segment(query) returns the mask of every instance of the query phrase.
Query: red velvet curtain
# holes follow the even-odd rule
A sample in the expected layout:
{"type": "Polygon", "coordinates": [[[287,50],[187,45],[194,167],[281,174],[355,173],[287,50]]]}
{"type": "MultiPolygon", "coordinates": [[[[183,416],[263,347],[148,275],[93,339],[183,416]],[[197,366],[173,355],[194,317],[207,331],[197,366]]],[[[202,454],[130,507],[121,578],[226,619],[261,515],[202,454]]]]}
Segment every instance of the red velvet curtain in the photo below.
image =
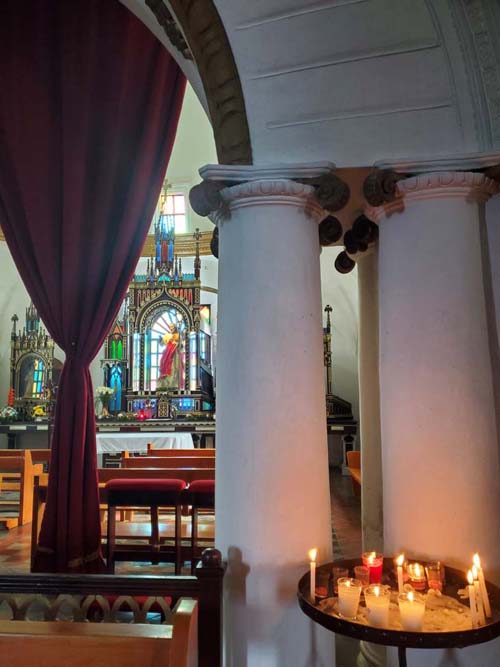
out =
{"type": "Polygon", "coordinates": [[[98,571],[102,568],[93,387],[88,369],[117,313],[134,270],[152,217],[173,144],[186,81],[174,60],[148,30],[117,0],[3,0],[0,23],[0,222],[18,270],[50,334],[66,354],[57,397],[47,504],[36,557],[35,570],[49,572],[98,571]]]}

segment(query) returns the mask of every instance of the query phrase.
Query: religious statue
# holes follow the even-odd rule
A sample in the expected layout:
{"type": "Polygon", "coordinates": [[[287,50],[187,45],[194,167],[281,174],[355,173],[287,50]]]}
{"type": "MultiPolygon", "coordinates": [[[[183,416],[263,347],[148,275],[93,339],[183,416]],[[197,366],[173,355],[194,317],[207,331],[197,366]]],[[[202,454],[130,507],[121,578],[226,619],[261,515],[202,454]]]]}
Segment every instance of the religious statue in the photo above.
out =
{"type": "Polygon", "coordinates": [[[180,353],[180,334],[176,325],[173,323],[169,325],[169,331],[162,337],[161,342],[166,346],[160,359],[159,372],[159,377],[157,386],[159,390],[174,389],[179,388],[179,383],[181,366],[180,353]]]}

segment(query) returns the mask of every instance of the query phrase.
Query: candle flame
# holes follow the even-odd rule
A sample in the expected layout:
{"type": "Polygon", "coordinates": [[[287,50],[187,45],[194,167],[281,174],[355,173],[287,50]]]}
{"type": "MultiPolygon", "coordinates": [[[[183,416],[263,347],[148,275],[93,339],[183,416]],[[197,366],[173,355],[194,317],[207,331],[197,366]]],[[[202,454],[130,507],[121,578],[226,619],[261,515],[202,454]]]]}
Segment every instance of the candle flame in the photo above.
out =
{"type": "Polygon", "coordinates": [[[317,554],[317,548],[313,548],[308,552],[309,558],[311,562],[315,562],[317,554]]]}
{"type": "Polygon", "coordinates": [[[375,596],[378,597],[379,597],[380,593],[380,590],[379,586],[375,586],[373,590],[375,596]]]}
{"type": "Polygon", "coordinates": [[[345,583],[346,586],[349,587],[351,586],[351,582],[349,578],[345,583]]]}
{"type": "Polygon", "coordinates": [[[467,578],[469,585],[472,585],[473,583],[473,575],[471,571],[472,570],[468,570],[467,574],[467,578]]]}
{"type": "Polygon", "coordinates": [[[397,557],[396,562],[398,566],[402,566],[405,558],[404,553],[403,553],[399,556],[397,557]]]}
{"type": "Polygon", "coordinates": [[[407,595],[407,599],[411,602],[415,601],[414,600],[414,594],[411,590],[407,595]]]}
{"type": "Polygon", "coordinates": [[[472,572],[474,580],[477,580],[478,578],[478,570],[476,566],[477,565],[473,565],[472,570],[472,572]]]}
{"type": "Polygon", "coordinates": [[[418,578],[421,578],[421,567],[417,562],[414,567],[415,576],[418,578]]]}
{"type": "Polygon", "coordinates": [[[473,555],[473,559],[474,567],[475,565],[478,569],[481,567],[480,558],[478,553],[476,553],[473,555]]]}
{"type": "Polygon", "coordinates": [[[368,557],[368,561],[369,565],[373,565],[374,560],[376,557],[376,552],[371,552],[368,557]]]}

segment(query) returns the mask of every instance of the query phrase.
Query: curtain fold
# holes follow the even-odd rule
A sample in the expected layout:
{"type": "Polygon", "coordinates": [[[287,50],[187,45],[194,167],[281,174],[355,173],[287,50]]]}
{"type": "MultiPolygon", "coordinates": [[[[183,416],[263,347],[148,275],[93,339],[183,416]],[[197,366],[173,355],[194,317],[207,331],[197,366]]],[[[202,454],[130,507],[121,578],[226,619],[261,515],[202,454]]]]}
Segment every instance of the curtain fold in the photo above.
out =
{"type": "Polygon", "coordinates": [[[136,265],[155,208],[173,144],[185,88],[185,78],[171,56],[142,23],[116,0],[33,0],[29,2],[3,0],[0,31],[0,222],[17,268],[48,331],[66,355],[57,395],[47,504],[33,569],[46,572],[97,571],[102,570],[93,391],[89,368],[117,314],[136,265]]]}

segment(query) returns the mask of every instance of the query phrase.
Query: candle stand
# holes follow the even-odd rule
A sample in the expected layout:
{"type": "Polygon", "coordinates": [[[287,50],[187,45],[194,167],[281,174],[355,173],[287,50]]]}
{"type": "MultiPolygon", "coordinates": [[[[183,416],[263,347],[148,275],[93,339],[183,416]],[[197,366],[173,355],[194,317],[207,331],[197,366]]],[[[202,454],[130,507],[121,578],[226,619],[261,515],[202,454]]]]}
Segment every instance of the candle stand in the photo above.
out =
{"type": "MultiPolygon", "coordinates": [[[[305,573],[298,583],[298,601],[303,612],[313,620],[332,632],[372,643],[397,647],[400,667],[407,667],[406,648],[431,649],[464,648],[468,646],[486,642],[500,636],[500,588],[486,581],[491,606],[492,616],[484,626],[474,629],[440,632],[413,632],[375,627],[351,620],[344,619],[335,614],[325,612],[310,600],[310,584],[309,573],[305,573]]],[[[445,583],[443,594],[461,601],[464,605],[468,606],[468,600],[460,600],[457,593],[458,589],[466,589],[467,585],[464,572],[445,565],[445,583]]],[[[397,577],[393,559],[385,558],[383,567],[382,584],[389,584],[393,590],[397,590],[397,577]]],[[[359,558],[349,560],[340,560],[317,567],[317,573],[326,571],[330,573],[333,567],[344,567],[352,571],[355,565],[359,565],[359,558]]],[[[330,585],[329,598],[334,596],[330,585]]]]}

